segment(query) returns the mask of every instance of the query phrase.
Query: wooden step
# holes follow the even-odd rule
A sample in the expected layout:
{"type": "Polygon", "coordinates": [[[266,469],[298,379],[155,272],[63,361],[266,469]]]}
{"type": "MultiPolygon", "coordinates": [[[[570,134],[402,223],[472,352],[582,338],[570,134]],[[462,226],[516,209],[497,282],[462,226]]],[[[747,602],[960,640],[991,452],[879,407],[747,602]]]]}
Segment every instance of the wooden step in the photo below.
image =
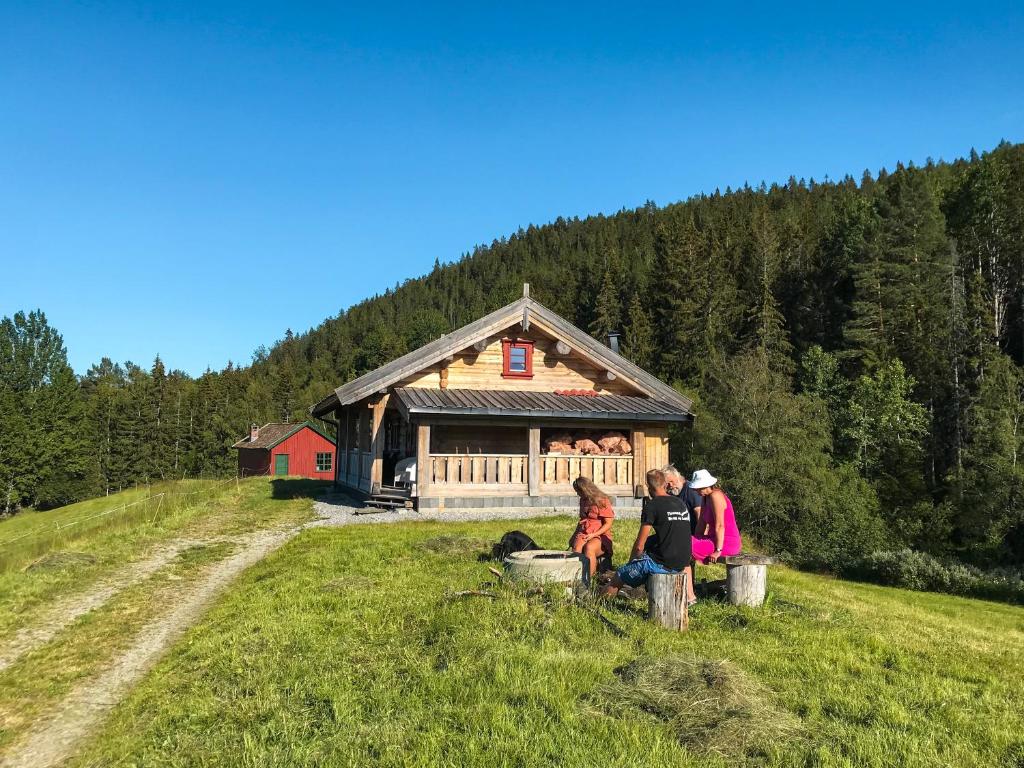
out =
{"type": "Polygon", "coordinates": [[[356,510],[352,513],[357,516],[384,513],[392,512],[393,514],[397,509],[382,507],[366,507],[356,510]]]}
{"type": "Polygon", "coordinates": [[[412,500],[402,497],[387,497],[379,495],[374,495],[367,500],[366,504],[370,506],[393,509],[406,508],[412,508],[412,500]]]}

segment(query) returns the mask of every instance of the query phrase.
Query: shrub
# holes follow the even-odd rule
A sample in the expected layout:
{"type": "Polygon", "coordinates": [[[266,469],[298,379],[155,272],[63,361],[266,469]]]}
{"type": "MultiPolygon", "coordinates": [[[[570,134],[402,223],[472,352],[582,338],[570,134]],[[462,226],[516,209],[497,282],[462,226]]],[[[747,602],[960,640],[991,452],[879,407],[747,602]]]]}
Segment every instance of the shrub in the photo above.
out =
{"type": "Polygon", "coordinates": [[[848,575],[877,583],[921,591],[928,591],[1024,603],[1024,581],[1020,572],[1006,568],[983,570],[949,558],[940,559],[924,553],[908,549],[896,551],[877,551],[856,561],[847,569],[848,575]]]}

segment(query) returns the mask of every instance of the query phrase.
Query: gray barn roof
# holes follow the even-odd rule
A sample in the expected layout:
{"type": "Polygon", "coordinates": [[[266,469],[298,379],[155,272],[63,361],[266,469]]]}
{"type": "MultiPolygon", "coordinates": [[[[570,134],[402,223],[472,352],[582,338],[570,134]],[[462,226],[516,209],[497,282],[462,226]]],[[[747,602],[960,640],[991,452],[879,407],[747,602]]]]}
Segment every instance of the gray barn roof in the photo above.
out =
{"type": "Polygon", "coordinates": [[[616,374],[649,397],[675,406],[692,415],[692,401],[531,298],[524,297],[424,346],[341,386],[310,409],[312,416],[320,417],[341,406],[350,404],[387,389],[402,380],[518,322],[528,325],[532,321],[571,345],[574,351],[616,374]]]}
{"type": "Polygon", "coordinates": [[[541,392],[496,390],[437,389],[402,387],[394,389],[395,402],[406,415],[449,415],[564,418],[568,419],[682,422],[692,419],[690,412],[676,405],[644,397],[607,394],[592,396],[569,395],[541,392]]]}

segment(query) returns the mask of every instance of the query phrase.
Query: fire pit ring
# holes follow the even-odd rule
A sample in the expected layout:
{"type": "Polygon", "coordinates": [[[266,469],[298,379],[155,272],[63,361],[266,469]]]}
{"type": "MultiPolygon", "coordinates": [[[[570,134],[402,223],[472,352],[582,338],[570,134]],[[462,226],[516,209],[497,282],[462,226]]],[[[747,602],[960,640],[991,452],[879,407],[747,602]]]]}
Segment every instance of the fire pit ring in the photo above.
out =
{"type": "Polygon", "coordinates": [[[587,560],[583,555],[569,551],[545,550],[514,552],[504,559],[505,572],[511,577],[539,583],[561,583],[568,584],[588,582],[587,560]]]}

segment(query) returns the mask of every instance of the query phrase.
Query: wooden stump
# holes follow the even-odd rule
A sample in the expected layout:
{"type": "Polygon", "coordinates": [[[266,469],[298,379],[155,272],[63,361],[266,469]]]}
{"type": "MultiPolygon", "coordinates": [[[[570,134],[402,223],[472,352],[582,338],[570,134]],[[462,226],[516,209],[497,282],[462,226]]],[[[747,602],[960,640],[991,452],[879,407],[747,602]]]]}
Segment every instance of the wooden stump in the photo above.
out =
{"type": "Polygon", "coordinates": [[[686,574],[681,572],[676,574],[649,574],[646,584],[648,596],[648,618],[653,622],[669,629],[685,632],[688,628],[688,615],[686,595],[686,574]]]}
{"type": "Polygon", "coordinates": [[[765,600],[767,566],[775,562],[774,558],[757,555],[748,555],[742,554],[723,558],[727,567],[727,590],[729,602],[733,605],[743,605],[755,607],[761,606],[765,600]]]}

